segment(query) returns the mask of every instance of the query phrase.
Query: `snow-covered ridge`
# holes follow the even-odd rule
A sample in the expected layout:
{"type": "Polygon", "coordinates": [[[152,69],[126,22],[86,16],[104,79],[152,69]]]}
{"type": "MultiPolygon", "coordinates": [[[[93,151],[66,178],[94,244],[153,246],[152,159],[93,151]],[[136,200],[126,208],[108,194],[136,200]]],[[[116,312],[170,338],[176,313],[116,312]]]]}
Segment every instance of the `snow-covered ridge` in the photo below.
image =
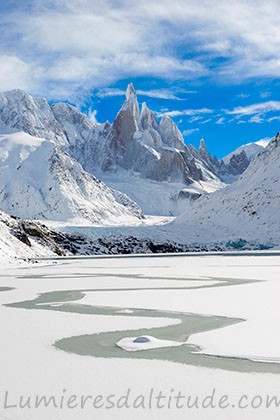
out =
{"type": "Polygon", "coordinates": [[[225,188],[210,195],[203,196],[193,203],[189,204],[184,214],[175,221],[172,227],[173,231],[179,230],[182,239],[199,242],[207,242],[243,238],[249,240],[256,240],[263,244],[280,245],[280,220],[279,216],[280,200],[280,135],[278,134],[263,151],[254,157],[246,170],[236,182],[225,188]]]}
{"type": "Polygon", "coordinates": [[[222,159],[225,164],[229,164],[231,159],[234,155],[236,156],[240,154],[243,150],[246,154],[248,159],[250,160],[254,157],[260,152],[264,150],[264,146],[260,144],[259,145],[257,141],[252,143],[248,143],[239,147],[235,150],[224,157],[222,159]]]}
{"type": "Polygon", "coordinates": [[[11,134],[0,135],[0,199],[2,209],[13,215],[26,218],[63,220],[70,219],[85,219],[92,222],[100,223],[125,217],[143,217],[141,209],[127,197],[110,190],[105,184],[86,172],[81,165],[77,162],[58,145],[51,141],[29,135],[23,131],[11,134]]]}
{"type": "Polygon", "coordinates": [[[56,141],[57,143],[64,144],[67,142],[66,138],[49,105],[46,100],[41,98],[37,99],[34,98],[22,90],[16,89],[8,92],[0,93],[0,132],[2,133],[22,131],[36,137],[41,137],[50,140],[56,141]]]}

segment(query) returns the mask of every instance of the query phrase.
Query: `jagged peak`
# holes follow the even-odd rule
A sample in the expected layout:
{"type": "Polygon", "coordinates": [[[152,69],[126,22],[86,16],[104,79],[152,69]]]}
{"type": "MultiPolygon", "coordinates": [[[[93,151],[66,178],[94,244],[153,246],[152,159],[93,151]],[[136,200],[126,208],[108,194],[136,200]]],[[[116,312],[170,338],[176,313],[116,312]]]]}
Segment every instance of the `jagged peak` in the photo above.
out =
{"type": "Polygon", "coordinates": [[[280,141],[280,132],[277,132],[276,136],[275,137],[272,141],[273,142],[279,143],[280,141]]]}
{"type": "Polygon", "coordinates": [[[178,131],[178,132],[180,131],[174,120],[169,116],[167,114],[163,114],[161,119],[160,122],[160,126],[171,127],[178,131]]]}
{"type": "Polygon", "coordinates": [[[182,147],[186,147],[185,145],[183,136],[181,132],[174,121],[168,115],[164,114],[161,119],[160,124],[160,131],[163,141],[163,142],[172,147],[180,148],[182,147]]]}
{"type": "Polygon", "coordinates": [[[264,151],[269,152],[280,145],[280,132],[277,132],[276,136],[270,140],[270,141],[266,147],[265,146],[264,151]]]}
{"type": "Polygon", "coordinates": [[[199,148],[200,152],[202,150],[207,151],[207,149],[206,144],[204,138],[201,138],[200,140],[200,144],[199,148]]]}
{"type": "Polygon", "coordinates": [[[189,150],[194,153],[197,154],[198,151],[197,150],[193,144],[190,144],[188,147],[189,150]]]}
{"type": "Polygon", "coordinates": [[[126,90],[126,100],[130,100],[131,99],[136,100],[137,98],[136,91],[135,91],[133,83],[129,83],[126,90]]]}
{"type": "Polygon", "coordinates": [[[159,124],[161,129],[168,130],[172,130],[172,132],[180,132],[176,124],[172,118],[171,118],[166,114],[164,114],[161,119],[159,124]]]}
{"type": "Polygon", "coordinates": [[[106,120],[104,124],[103,123],[104,127],[111,127],[112,124],[108,121],[110,120],[106,120]]]}
{"type": "Polygon", "coordinates": [[[132,83],[130,83],[127,88],[126,91],[126,99],[122,106],[121,111],[125,111],[129,109],[131,110],[135,118],[138,119],[139,117],[139,106],[138,104],[136,92],[132,83]]]}
{"type": "Polygon", "coordinates": [[[170,121],[175,124],[173,120],[166,114],[163,114],[161,120],[160,124],[161,122],[161,124],[167,121],[170,121]]]}
{"type": "Polygon", "coordinates": [[[160,127],[163,128],[168,128],[173,130],[171,131],[174,131],[178,133],[182,136],[180,131],[173,119],[171,118],[166,114],[164,114],[161,119],[160,123],[160,127]]]}
{"type": "Polygon", "coordinates": [[[149,109],[146,102],[143,102],[142,104],[141,111],[141,115],[151,110],[149,109]]]}
{"type": "Polygon", "coordinates": [[[31,97],[31,95],[29,95],[26,91],[22,89],[16,88],[17,89],[7,90],[9,91],[4,91],[3,94],[9,96],[24,96],[31,97]]]}
{"type": "Polygon", "coordinates": [[[70,103],[64,102],[58,102],[51,105],[52,110],[53,109],[60,109],[65,110],[70,109],[74,111],[79,111],[75,106],[68,104],[70,103]]]}
{"type": "Polygon", "coordinates": [[[145,101],[144,103],[143,101],[142,105],[140,117],[140,119],[142,126],[143,129],[147,129],[151,128],[156,130],[157,132],[159,128],[159,126],[155,113],[150,109],[148,107],[145,101]]]}
{"type": "Polygon", "coordinates": [[[132,83],[130,83],[127,88],[126,93],[126,99],[116,117],[113,125],[115,126],[120,124],[120,119],[118,118],[121,118],[123,127],[126,125],[129,120],[129,119],[132,114],[133,122],[134,126],[135,124],[135,131],[137,131],[140,127],[141,129],[140,116],[139,107],[136,94],[134,87],[132,83]],[[124,120],[123,121],[124,115],[126,115],[124,120]]]}
{"type": "Polygon", "coordinates": [[[11,90],[0,93],[0,96],[2,104],[13,103],[18,105],[20,104],[24,104],[29,103],[34,105],[36,103],[43,100],[43,98],[34,98],[25,91],[21,89],[14,89],[12,90],[11,90]]]}
{"type": "Polygon", "coordinates": [[[148,107],[146,102],[143,102],[141,107],[141,111],[140,116],[142,118],[146,116],[149,117],[154,116],[155,118],[155,115],[153,111],[148,107]]]}

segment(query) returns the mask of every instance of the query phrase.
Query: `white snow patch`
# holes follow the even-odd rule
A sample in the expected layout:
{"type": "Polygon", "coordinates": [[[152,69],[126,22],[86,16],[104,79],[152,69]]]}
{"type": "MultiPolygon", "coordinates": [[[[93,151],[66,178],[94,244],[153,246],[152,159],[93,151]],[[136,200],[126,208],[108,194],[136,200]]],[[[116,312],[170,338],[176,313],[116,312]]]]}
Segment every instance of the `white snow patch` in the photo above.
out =
{"type": "Polygon", "coordinates": [[[185,343],[166,340],[164,340],[158,339],[152,336],[143,336],[139,337],[127,337],[122,339],[116,343],[117,346],[127,351],[141,351],[153,349],[171,347],[175,347],[183,345],[185,343]]]}

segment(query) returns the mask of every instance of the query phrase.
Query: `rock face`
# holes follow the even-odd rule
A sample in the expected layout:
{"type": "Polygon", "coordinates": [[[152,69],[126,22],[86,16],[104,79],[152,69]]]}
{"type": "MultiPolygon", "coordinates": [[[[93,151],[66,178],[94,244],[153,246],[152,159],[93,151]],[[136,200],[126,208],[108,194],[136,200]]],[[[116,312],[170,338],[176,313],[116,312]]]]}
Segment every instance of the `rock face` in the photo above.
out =
{"type": "Polygon", "coordinates": [[[228,165],[229,171],[232,175],[241,175],[247,168],[248,167],[250,162],[247,156],[245,151],[244,150],[237,154],[233,154],[233,156],[231,157],[228,165]]]}
{"type": "Polygon", "coordinates": [[[77,236],[65,234],[60,232],[56,232],[50,229],[38,222],[29,220],[24,220],[10,216],[1,210],[0,211],[0,260],[4,259],[4,262],[8,262],[16,258],[35,258],[41,256],[68,255],[77,254],[80,250],[80,243],[82,242],[82,238],[78,238],[77,236]]]}
{"type": "Polygon", "coordinates": [[[203,173],[196,164],[195,159],[190,150],[184,143],[182,135],[173,121],[169,117],[164,116],[159,124],[156,117],[144,102],[140,114],[136,94],[133,87],[130,83],[127,89],[125,101],[110,129],[108,134],[103,143],[103,150],[97,153],[101,158],[100,166],[103,171],[116,172],[118,168],[122,168],[133,171],[142,177],[158,181],[178,182],[187,184],[191,184],[195,180],[204,180],[203,173]],[[104,154],[104,150],[107,146],[107,150],[104,154]],[[104,149],[104,142],[106,146],[104,149]]]}
{"type": "Polygon", "coordinates": [[[109,123],[96,125],[92,124],[84,114],[67,104],[56,104],[52,106],[53,113],[68,143],[68,150],[71,155],[80,162],[87,171],[94,173],[100,170],[105,173],[116,173],[120,169],[128,170],[144,178],[159,181],[175,182],[187,184],[202,180],[217,179],[216,175],[208,170],[207,174],[200,169],[204,164],[203,160],[199,153],[194,155],[191,148],[186,146],[182,135],[173,120],[164,115],[159,124],[155,115],[144,103],[140,112],[135,91],[131,83],[127,88],[125,101],[111,126],[109,123]]]}

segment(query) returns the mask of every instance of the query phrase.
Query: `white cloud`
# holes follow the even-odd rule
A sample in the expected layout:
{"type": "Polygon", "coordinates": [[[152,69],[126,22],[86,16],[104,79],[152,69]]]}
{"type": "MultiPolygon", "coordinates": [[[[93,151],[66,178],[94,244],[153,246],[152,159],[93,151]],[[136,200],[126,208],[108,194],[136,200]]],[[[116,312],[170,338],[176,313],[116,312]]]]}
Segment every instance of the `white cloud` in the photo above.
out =
{"type": "Polygon", "coordinates": [[[178,0],[171,4],[170,0],[94,0],[50,0],[46,2],[42,0],[26,0],[30,7],[20,9],[14,8],[10,14],[3,14],[2,19],[5,25],[0,41],[0,50],[26,64],[27,68],[32,69],[30,80],[25,80],[25,69],[16,71],[14,81],[9,76],[9,71],[0,67],[0,87],[12,84],[14,88],[20,84],[33,91],[46,94],[53,97],[68,92],[68,96],[76,93],[82,88],[84,91],[108,86],[120,79],[145,76],[149,76],[173,80],[190,80],[204,76],[228,82],[234,81],[238,83],[247,78],[280,77],[280,62],[279,53],[280,47],[279,0],[237,0],[233,2],[217,0],[178,0]],[[223,61],[217,64],[216,58],[223,57],[223,61]],[[191,59],[183,58],[190,55],[191,59]]]}
{"type": "Polygon", "coordinates": [[[241,93],[242,94],[239,94],[236,96],[242,99],[245,99],[251,96],[249,94],[241,93]]]}
{"type": "Polygon", "coordinates": [[[39,69],[33,69],[32,65],[29,64],[15,56],[11,55],[0,55],[0,90],[4,91],[9,90],[16,88],[25,89],[27,90],[32,87],[36,83],[39,76],[39,69]]]}
{"type": "Polygon", "coordinates": [[[208,123],[212,121],[212,118],[207,119],[202,121],[199,121],[199,124],[204,124],[208,123]]]}
{"type": "MultiPolygon", "coordinates": [[[[42,67],[46,70],[44,75],[41,79],[41,92],[52,96],[56,95],[58,85],[64,85],[67,91],[77,92],[78,86],[82,86],[84,90],[107,86],[121,79],[143,76],[159,77],[172,80],[189,79],[207,74],[205,66],[195,59],[185,59],[170,52],[172,48],[163,48],[164,39],[160,22],[153,21],[150,15],[140,16],[141,4],[128,4],[125,0],[119,3],[112,0],[95,0],[93,4],[90,0],[63,0],[44,2],[37,0],[31,14],[19,13],[15,10],[12,14],[5,16],[5,33],[9,32],[5,40],[5,48],[15,51],[15,55],[19,57],[26,56],[33,67],[42,67]]],[[[159,92],[155,91],[149,93],[155,97],[161,94],[173,100],[169,92],[159,92]]]]}
{"type": "Polygon", "coordinates": [[[195,116],[191,117],[188,121],[189,123],[193,123],[203,119],[203,117],[199,116],[195,116]]]}
{"type": "Polygon", "coordinates": [[[105,89],[100,89],[96,94],[97,97],[103,98],[108,97],[125,96],[126,92],[125,90],[122,90],[118,88],[103,88],[105,89]]]}
{"type": "Polygon", "coordinates": [[[268,122],[276,121],[279,121],[280,120],[280,116],[275,116],[270,118],[269,117],[268,122]]]}
{"type": "Polygon", "coordinates": [[[160,117],[164,115],[167,115],[171,117],[183,116],[195,116],[201,114],[209,114],[213,112],[213,110],[206,108],[202,108],[198,109],[191,109],[179,110],[175,110],[163,112],[156,113],[160,117]]]}
{"type": "Polygon", "coordinates": [[[184,135],[182,136],[188,136],[194,133],[199,131],[199,128],[193,128],[195,129],[190,129],[184,130],[182,134],[184,135]]]}
{"type": "Polygon", "coordinates": [[[274,111],[280,111],[280,101],[269,101],[261,103],[257,103],[246,106],[237,107],[230,111],[226,111],[227,114],[242,116],[247,116],[257,114],[263,114],[274,111]]]}
{"type": "Polygon", "coordinates": [[[144,96],[152,98],[164,99],[171,100],[182,100],[182,99],[175,95],[171,90],[167,89],[155,89],[153,90],[136,90],[137,94],[140,96],[144,96]]]}
{"type": "Polygon", "coordinates": [[[224,117],[220,117],[216,122],[216,124],[221,125],[223,125],[225,122],[225,118],[224,117]]]}
{"type": "Polygon", "coordinates": [[[260,94],[260,96],[263,100],[264,99],[265,99],[271,96],[271,92],[267,91],[263,92],[260,94]]]}
{"type": "MultiPolygon", "coordinates": [[[[159,89],[143,90],[140,89],[136,90],[137,95],[146,97],[162,99],[173,100],[185,100],[178,97],[172,90],[168,89],[159,89]]],[[[122,90],[118,88],[103,88],[105,89],[100,89],[95,95],[102,98],[106,97],[123,96],[125,96],[125,90],[122,90]]],[[[184,93],[196,93],[193,91],[184,91],[184,93]]]]}
{"type": "Polygon", "coordinates": [[[257,123],[259,124],[264,122],[264,119],[260,116],[262,115],[258,115],[258,114],[253,116],[247,121],[250,123],[257,123]]]}

